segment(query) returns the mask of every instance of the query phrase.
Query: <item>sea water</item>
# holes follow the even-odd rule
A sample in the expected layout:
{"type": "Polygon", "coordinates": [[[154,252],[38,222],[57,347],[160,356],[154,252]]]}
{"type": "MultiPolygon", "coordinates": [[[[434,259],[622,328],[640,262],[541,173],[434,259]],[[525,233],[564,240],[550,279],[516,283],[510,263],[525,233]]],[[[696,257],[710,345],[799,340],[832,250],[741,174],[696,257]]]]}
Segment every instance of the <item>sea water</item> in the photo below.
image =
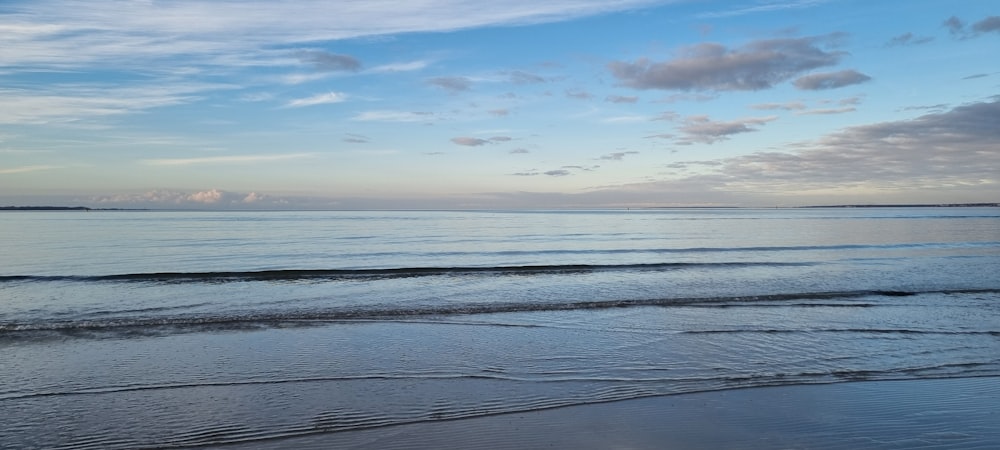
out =
{"type": "Polygon", "coordinates": [[[1000,376],[1000,209],[940,207],[926,208],[685,209],[581,211],[220,212],[138,211],[0,212],[0,444],[28,448],[147,448],[264,443],[317,434],[474,417],[635,398],[748,387],[849,381],[1000,376]]]}

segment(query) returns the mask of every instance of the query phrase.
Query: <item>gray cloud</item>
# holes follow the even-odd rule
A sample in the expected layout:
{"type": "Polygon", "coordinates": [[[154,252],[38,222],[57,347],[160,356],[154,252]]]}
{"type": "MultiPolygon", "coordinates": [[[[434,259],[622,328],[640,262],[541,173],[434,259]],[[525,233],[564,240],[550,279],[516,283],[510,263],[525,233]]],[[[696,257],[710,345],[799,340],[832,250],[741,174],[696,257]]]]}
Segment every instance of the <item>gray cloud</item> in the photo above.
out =
{"type": "Polygon", "coordinates": [[[355,134],[347,134],[342,140],[349,143],[368,143],[371,139],[366,136],[355,134]]]}
{"type": "Polygon", "coordinates": [[[640,89],[660,89],[690,91],[752,91],[766,89],[809,70],[837,64],[844,52],[823,50],[819,45],[832,43],[842,35],[835,34],[824,36],[759,40],[735,49],[729,49],[718,43],[703,43],[682,49],[679,57],[663,62],[653,62],[644,58],[632,63],[617,61],[608,64],[611,73],[625,86],[640,89]]]}
{"type": "Polygon", "coordinates": [[[714,121],[706,116],[690,116],[685,119],[683,124],[677,128],[684,134],[682,144],[695,142],[709,144],[728,139],[732,135],[756,131],[758,127],[778,118],[774,116],[755,118],[746,118],[729,121],[714,121]]]}
{"type": "Polygon", "coordinates": [[[623,160],[625,156],[630,155],[635,155],[640,153],[637,151],[626,151],[622,152],[616,152],[604,155],[597,159],[604,160],[608,160],[619,161],[623,160]]]}
{"type": "Polygon", "coordinates": [[[978,36],[984,33],[995,32],[1000,33],[1000,16],[989,16],[972,24],[972,27],[966,28],[965,22],[955,16],[952,16],[944,21],[942,25],[947,28],[952,36],[961,39],[966,39],[978,36]]]}
{"type": "Polygon", "coordinates": [[[691,166],[705,166],[712,167],[721,166],[724,164],[720,161],[714,160],[707,160],[703,161],[684,161],[673,163],[666,165],[667,168],[680,169],[686,169],[691,166]]]}
{"type": "Polygon", "coordinates": [[[990,16],[973,24],[972,28],[975,32],[979,33],[994,32],[1000,32],[1000,16],[990,16]]]}
{"type": "Polygon", "coordinates": [[[453,92],[466,91],[470,89],[472,84],[471,80],[465,77],[455,76],[457,77],[437,77],[426,80],[427,84],[428,84],[453,92]]]}
{"type": "Polygon", "coordinates": [[[838,100],[837,103],[842,106],[857,105],[861,103],[862,99],[859,95],[838,100]]]}
{"type": "Polygon", "coordinates": [[[796,102],[778,103],[767,103],[751,105],[751,108],[758,110],[801,110],[806,108],[806,105],[801,102],[795,101],[796,102]]]}
{"type": "Polygon", "coordinates": [[[494,136],[487,139],[476,138],[472,137],[456,137],[451,139],[452,142],[458,145],[469,146],[479,146],[511,141],[513,138],[506,136],[494,136]]]}
{"type": "Polygon", "coordinates": [[[974,79],[981,78],[989,76],[989,74],[983,73],[979,73],[981,74],[976,74],[968,76],[961,78],[964,80],[974,79]]]}
{"type": "Polygon", "coordinates": [[[796,115],[825,115],[838,114],[857,111],[855,107],[844,107],[842,108],[835,108],[815,109],[797,112],[796,115]]]}
{"type": "Polygon", "coordinates": [[[614,95],[610,95],[605,98],[605,102],[618,103],[636,103],[639,97],[635,96],[626,96],[614,95]]]}
{"type": "Polygon", "coordinates": [[[503,117],[509,115],[509,111],[506,109],[492,109],[494,110],[489,110],[488,113],[494,116],[499,117],[503,117]]]}
{"type": "Polygon", "coordinates": [[[513,71],[508,74],[511,83],[518,84],[532,84],[543,83],[547,81],[545,78],[538,75],[526,72],[520,71],[513,71]]]}
{"type": "Polygon", "coordinates": [[[296,56],[302,61],[313,65],[316,69],[324,71],[348,71],[352,72],[360,70],[362,66],[361,62],[352,56],[331,53],[323,51],[303,51],[296,52],[296,56]]]}
{"type": "Polygon", "coordinates": [[[936,104],[934,105],[919,105],[906,107],[902,109],[904,111],[925,110],[942,111],[950,106],[946,104],[936,104]]]}
{"type": "Polygon", "coordinates": [[[467,146],[480,146],[491,143],[489,142],[491,141],[484,139],[470,137],[456,137],[451,139],[452,142],[458,145],[467,146]]]}
{"type": "Polygon", "coordinates": [[[657,103],[674,103],[686,101],[706,102],[718,98],[718,94],[700,94],[672,94],[656,102],[657,103]]]}
{"type": "Polygon", "coordinates": [[[944,112],[927,114],[910,120],[885,122],[847,128],[803,145],[802,150],[794,153],[764,152],[723,160],[722,173],[731,179],[763,184],[788,182],[806,186],[831,187],[865,183],[900,189],[931,189],[994,185],[1000,177],[995,169],[1000,166],[1000,125],[1000,98],[990,101],[963,105],[944,112]]]}
{"type": "Polygon", "coordinates": [[[661,120],[666,121],[672,121],[676,120],[680,118],[680,114],[676,112],[672,111],[664,111],[659,115],[650,120],[657,121],[661,120]]]}
{"type": "Polygon", "coordinates": [[[841,70],[843,71],[812,74],[800,77],[794,81],[794,85],[799,89],[806,90],[820,90],[833,89],[861,83],[871,80],[871,77],[854,70],[841,70]]]}
{"type": "Polygon", "coordinates": [[[963,34],[965,25],[964,22],[955,16],[952,16],[944,21],[942,25],[948,29],[950,33],[954,36],[959,36],[963,34]]]}
{"type": "MultiPolygon", "coordinates": [[[[592,166],[567,165],[560,168],[541,172],[535,169],[511,174],[517,176],[528,176],[545,175],[555,177],[560,177],[572,175],[574,170],[585,171],[591,171],[600,167],[596,165],[592,166]]],[[[523,152],[527,154],[527,151],[523,152]]]]}
{"type": "Polygon", "coordinates": [[[526,154],[530,153],[530,151],[526,149],[522,148],[518,148],[516,149],[511,150],[507,153],[514,154],[526,154]]]}
{"type": "Polygon", "coordinates": [[[895,36],[888,41],[884,46],[890,47],[901,46],[920,45],[930,42],[935,38],[931,37],[917,37],[912,33],[908,32],[903,34],[895,36]]]}
{"type": "Polygon", "coordinates": [[[565,93],[567,97],[578,99],[589,99],[593,96],[589,92],[579,89],[574,89],[572,90],[567,90],[565,93]]]}

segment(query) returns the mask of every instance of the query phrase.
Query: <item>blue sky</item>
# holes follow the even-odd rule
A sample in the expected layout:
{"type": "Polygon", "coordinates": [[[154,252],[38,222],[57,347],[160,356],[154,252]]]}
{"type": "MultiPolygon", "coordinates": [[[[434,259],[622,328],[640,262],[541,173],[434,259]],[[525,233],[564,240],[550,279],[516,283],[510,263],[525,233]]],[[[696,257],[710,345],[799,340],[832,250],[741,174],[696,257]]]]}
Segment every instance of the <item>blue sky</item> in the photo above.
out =
{"type": "Polygon", "coordinates": [[[304,1],[82,1],[12,0],[0,7],[0,204],[212,209],[565,208],[668,206],[758,206],[866,203],[1000,202],[1000,9],[994,1],[746,0],[740,1],[538,0],[304,1]]]}

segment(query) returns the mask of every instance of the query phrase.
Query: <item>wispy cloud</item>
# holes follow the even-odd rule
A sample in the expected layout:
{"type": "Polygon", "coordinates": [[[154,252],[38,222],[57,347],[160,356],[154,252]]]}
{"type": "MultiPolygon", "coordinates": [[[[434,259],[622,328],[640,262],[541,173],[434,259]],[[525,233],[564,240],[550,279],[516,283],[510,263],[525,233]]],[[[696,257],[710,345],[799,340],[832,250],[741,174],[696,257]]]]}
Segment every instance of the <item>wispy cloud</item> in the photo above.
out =
{"type": "Polygon", "coordinates": [[[361,69],[362,65],[359,59],[349,55],[337,54],[319,50],[303,50],[295,52],[295,56],[305,63],[309,64],[317,70],[338,72],[339,71],[355,72],[361,69]]]}
{"type": "Polygon", "coordinates": [[[616,152],[604,155],[603,155],[597,159],[601,160],[620,161],[624,159],[627,155],[636,155],[640,153],[637,151],[623,151],[621,152],[616,152]]]}
{"type": "Polygon", "coordinates": [[[0,168],[0,174],[16,174],[33,172],[50,170],[62,168],[60,166],[44,165],[30,165],[32,166],[27,166],[8,168],[0,168]]]}
{"type": "MultiPolygon", "coordinates": [[[[148,69],[153,65],[166,69],[173,65],[167,61],[184,58],[187,65],[263,64],[255,50],[307,43],[413,32],[441,32],[487,26],[517,25],[560,21],[602,13],[640,8],[657,2],[650,0],[569,0],[553,3],[519,0],[488,4],[453,0],[432,0],[416,3],[381,0],[358,2],[330,2],[315,0],[295,2],[260,0],[204,2],[187,0],[167,2],[108,2],[101,0],[81,0],[69,8],[59,0],[39,0],[7,6],[6,10],[17,21],[1,23],[0,42],[0,67],[53,67],[64,68],[110,64],[148,69]]],[[[350,59],[331,54],[332,58],[320,57],[312,62],[350,70],[357,68],[350,59]]]]}
{"type": "Polygon", "coordinates": [[[450,139],[454,144],[464,146],[480,146],[485,145],[490,143],[490,141],[486,139],[477,138],[471,137],[457,137],[450,139]]]}
{"type": "Polygon", "coordinates": [[[758,13],[795,9],[799,9],[817,6],[830,1],[831,0],[770,0],[750,6],[745,6],[739,5],[725,10],[703,13],[697,17],[710,19],[715,18],[723,18],[758,13]]]}
{"type": "Polygon", "coordinates": [[[293,85],[303,84],[326,79],[330,77],[330,74],[325,72],[314,72],[312,73],[292,73],[280,76],[280,81],[282,84],[293,85]]]}
{"type": "Polygon", "coordinates": [[[612,124],[621,123],[635,123],[648,121],[650,120],[647,116],[633,115],[629,115],[625,116],[617,116],[605,118],[600,121],[606,123],[612,124]]]}
{"type": "Polygon", "coordinates": [[[403,122],[425,122],[434,118],[434,113],[430,112],[416,111],[404,111],[382,110],[366,111],[354,116],[352,120],[359,121],[403,122]]]}
{"type": "Polygon", "coordinates": [[[415,61],[386,64],[374,67],[366,71],[368,72],[377,73],[390,73],[405,72],[418,71],[428,67],[431,63],[430,61],[420,60],[415,61]]]}
{"type": "Polygon", "coordinates": [[[635,103],[639,100],[637,96],[626,96],[614,95],[610,95],[605,98],[605,102],[618,103],[628,103],[630,104],[635,103]]]}
{"type": "Polygon", "coordinates": [[[347,97],[345,94],[336,92],[330,92],[326,93],[320,94],[304,98],[296,99],[288,102],[286,106],[291,108],[320,105],[323,104],[339,103],[345,101],[347,97]]]}
{"type": "Polygon", "coordinates": [[[823,115],[840,114],[849,112],[853,112],[857,110],[855,107],[844,107],[842,108],[824,108],[800,111],[795,114],[800,115],[823,115]]]}
{"type": "Polygon", "coordinates": [[[791,111],[798,110],[802,110],[806,108],[805,104],[801,102],[795,101],[796,102],[778,103],[763,103],[759,104],[751,105],[751,108],[759,110],[786,110],[791,111]]]}
{"type": "Polygon", "coordinates": [[[443,89],[450,92],[457,92],[466,91],[471,88],[472,82],[470,78],[458,76],[451,76],[447,77],[436,77],[426,80],[427,84],[443,89]]]}
{"type": "Polygon", "coordinates": [[[930,42],[935,38],[926,36],[922,37],[915,36],[911,31],[900,35],[895,36],[888,41],[885,46],[889,47],[918,45],[925,44],[930,42]]]}
{"type": "Polygon", "coordinates": [[[451,139],[451,142],[457,145],[468,146],[480,146],[490,144],[494,144],[512,141],[514,138],[507,136],[494,136],[487,139],[463,136],[464,137],[456,137],[451,139]]]}
{"type": "Polygon", "coordinates": [[[55,85],[29,90],[0,88],[0,124],[44,124],[58,122],[70,122],[104,116],[125,114],[148,109],[186,103],[197,100],[204,91],[232,88],[228,85],[203,83],[165,83],[159,85],[119,87],[76,85],[55,85]]]}
{"type": "Polygon", "coordinates": [[[358,134],[349,133],[342,139],[344,142],[353,143],[366,143],[370,142],[370,138],[366,136],[358,134]]]}
{"type": "Polygon", "coordinates": [[[512,71],[507,74],[510,82],[516,84],[529,84],[544,83],[548,81],[547,79],[539,75],[522,71],[512,71]]]}
{"type": "Polygon", "coordinates": [[[146,165],[161,166],[181,166],[207,164],[250,163],[256,163],[305,158],[315,155],[311,153],[295,153],[293,154],[253,155],[239,155],[185,158],[149,159],[141,161],[146,165]]]}

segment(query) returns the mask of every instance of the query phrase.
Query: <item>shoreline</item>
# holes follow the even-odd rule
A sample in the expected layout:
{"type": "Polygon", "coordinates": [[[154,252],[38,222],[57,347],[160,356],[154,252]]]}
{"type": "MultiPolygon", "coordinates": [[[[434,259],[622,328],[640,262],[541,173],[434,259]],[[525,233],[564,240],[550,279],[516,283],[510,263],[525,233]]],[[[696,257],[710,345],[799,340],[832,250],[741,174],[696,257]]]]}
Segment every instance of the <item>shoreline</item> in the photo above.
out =
{"type": "Polygon", "coordinates": [[[445,421],[408,424],[371,429],[310,435],[285,439],[210,447],[223,449],[330,448],[370,449],[412,448],[513,449],[536,448],[644,449],[785,448],[830,449],[876,448],[999,448],[1000,444],[1000,377],[859,381],[837,383],[757,387],[651,397],[445,421]]]}

